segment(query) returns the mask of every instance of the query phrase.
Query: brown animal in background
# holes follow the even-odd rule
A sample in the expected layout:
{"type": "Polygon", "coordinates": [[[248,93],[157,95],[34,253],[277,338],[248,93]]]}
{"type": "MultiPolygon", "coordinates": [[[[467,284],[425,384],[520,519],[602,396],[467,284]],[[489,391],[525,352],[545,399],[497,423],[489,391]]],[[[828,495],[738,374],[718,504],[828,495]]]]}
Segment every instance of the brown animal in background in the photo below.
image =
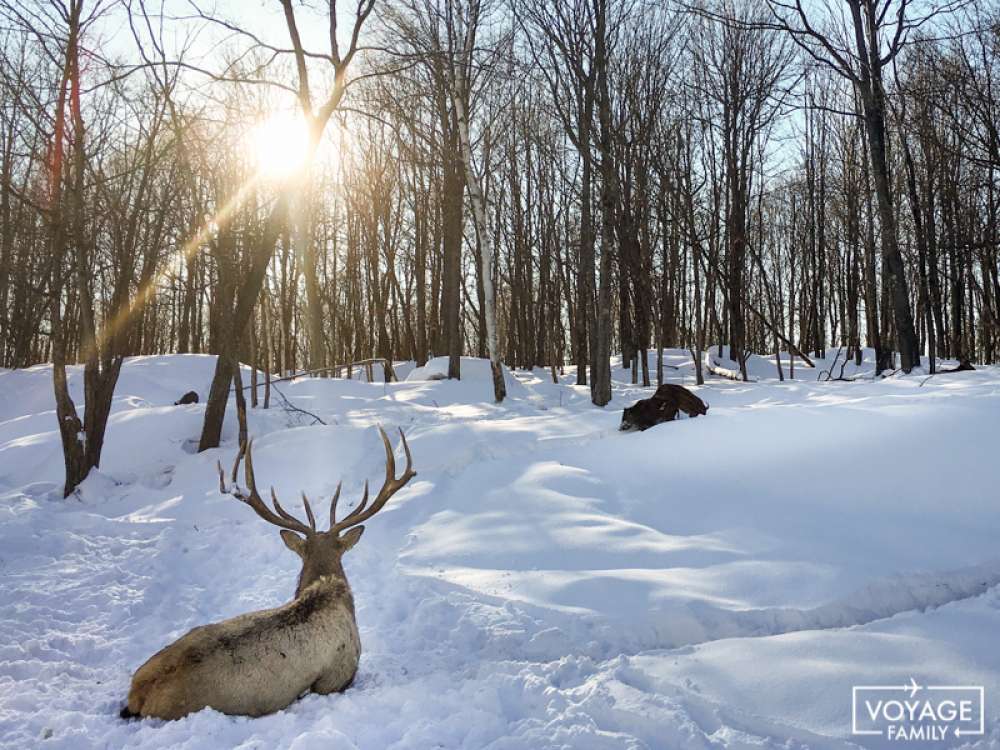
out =
{"type": "Polygon", "coordinates": [[[414,477],[411,453],[401,430],[400,434],[407,462],[403,474],[396,479],[394,452],[384,431],[379,429],[386,453],[386,478],[370,507],[367,481],[362,502],[341,521],[335,520],[340,484],[331,501],[329,531],[318,532],[311,506],[302,493],[308,525],[283,510],[272,488],[273,513],[261,498],[255,484],[251,441],[245,450],[245,478],[248,494],[234,484],[240,456],[233,467],[233,488],[227,491],[223,471],[219,465],[220,487],[251,507],[264,520],[282,529],[280,535],[286,546],[301,558],[302,564],[294,599],[283,606],[242,615],[217,623],[197,627],[150,658],[133,676],[127,704],[121,711],[122,718],[145,717],[176,719],[208,707],[227,714],[258,716],[284,709],[306,691],[322,694],[345,690],[354,679],[361,651],[353,598],[340,559],[361,537],[365,527],[360,525],[381,510],[388,500],[414,477]]]}
{"type": "Polygon", "coordinates": [[[634,406],[624,408],[620,431],[644,430],[661,423],[675,420],[679,411],[684,411],[690,418],[706,414],[708,410],[708,405],[684,387],[676,384],[664,384],[658,387],[652,398],[639,400],[634,406]]]}
{"type": "Polygon", "coordinates": [[[183,395],[180,399],[173,403],[175,405],[186,405],[199,403],[199,397],[196,391],[189,391],[183,395]]]}
{"type": "Polygon", "coordinates": [[[659,386],[654,394],[653,399],[666,402],[684,412],[690,417],[694,417],[707,414],[708,405],[683,386],[665,383],[659,386]]]}

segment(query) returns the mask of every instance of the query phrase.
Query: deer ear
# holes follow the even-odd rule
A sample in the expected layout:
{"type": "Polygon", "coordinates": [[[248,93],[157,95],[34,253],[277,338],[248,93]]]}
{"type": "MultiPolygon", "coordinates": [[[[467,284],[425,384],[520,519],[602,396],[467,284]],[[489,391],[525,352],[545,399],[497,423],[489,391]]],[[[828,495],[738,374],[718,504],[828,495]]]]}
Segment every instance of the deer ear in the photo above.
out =
{"type": "Polygon", "coordinates": [[[346,551],[350,549],[360,540],[365,528],[364,526],[359,526],[352,529],[340,537],[340,539],[344,546],[344,550],[346,551]]]}
{"type": "Polygon", "coordinates": [[[281,530],[280,535],[286,547],[295,553],[301,558],[304,558],[305,546],[305,542],[303,538],[289,530],[281,530]]]}

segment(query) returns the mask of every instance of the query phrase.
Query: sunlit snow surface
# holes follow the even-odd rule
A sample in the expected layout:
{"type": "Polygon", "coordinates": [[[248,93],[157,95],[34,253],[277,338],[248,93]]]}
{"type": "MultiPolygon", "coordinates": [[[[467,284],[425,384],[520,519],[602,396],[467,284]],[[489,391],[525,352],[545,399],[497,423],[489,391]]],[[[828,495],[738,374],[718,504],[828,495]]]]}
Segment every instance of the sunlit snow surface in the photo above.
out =
{"type": "MultiPolygon", "coordinates": [[[[132,673],[149,655],[194,626],[288,600],[298,565],[272,528],[218,488],[215,461],[230,466],[236,450],[233,413],[227,415],[222,449],[194,454],[205,405],[171,406],[186,390],[206,394],[215,358],[195,355],[134,358],[123,367],[101,467],[73,498],[61,499],[62,461],[54,417],[50,367],[0,372],[0,746],[12,748],[493,748],[849,748],[852,684],[983,684],[986,692],[986,735],[972,746],[998,747],[1000,737],[1000,369],[870,380],[870,361],[842,373],[856,382],[821,382],[797,361],[794,382],[778,382],[772,358],[753,359],[750,385],[712,377],[696,393],[711,405],[707,416],[629,434],[617,432],[622,407],[650,394],[616,366],[613,402],[596,409],[569,371],[554,385],[547,370],[507,373],[509,400],[494,406],[487,362],[464,359],[462,382],[435,380],[446,364],[397,365],[398,384],[306,379],[276,386],[293,404],[323,418],[327,427],[279,408],[250,412],[258,480],[295,509],[299,492],[326,499],[342,477],[345,499],[358,500],[365,477],[378,486],[385,470],[376,425],[406,430],[418,475],[375,520],[345,562],[356,599],[364,652],[357,683],[343,695],[307,696],[279,714],[252,720],[205,711],[178,722],[123,722],[117,717],[132,673]]],[[[670,350],[665,373],[670,382],[694,383],[690,354],[670,350]]],[[[73,396],[82,405],[82,373],[72,371],[73,396]]]]}

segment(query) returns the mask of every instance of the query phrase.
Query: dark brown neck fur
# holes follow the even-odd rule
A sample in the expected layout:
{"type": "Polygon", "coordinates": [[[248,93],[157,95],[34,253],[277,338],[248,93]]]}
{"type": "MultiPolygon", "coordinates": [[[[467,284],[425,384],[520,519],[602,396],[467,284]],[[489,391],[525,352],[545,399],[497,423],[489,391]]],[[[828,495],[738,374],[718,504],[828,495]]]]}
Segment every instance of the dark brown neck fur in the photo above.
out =
{"type": "Polygon", "coordinates": [[[340,559],[330,557],[324,559],[320,557],[310,558],[305,562],[299,575],[295,593],[297,599],[306,588],[323,578],[331,578],[342,582],[345,587],[350,591],[349,585],[340,559]]]}

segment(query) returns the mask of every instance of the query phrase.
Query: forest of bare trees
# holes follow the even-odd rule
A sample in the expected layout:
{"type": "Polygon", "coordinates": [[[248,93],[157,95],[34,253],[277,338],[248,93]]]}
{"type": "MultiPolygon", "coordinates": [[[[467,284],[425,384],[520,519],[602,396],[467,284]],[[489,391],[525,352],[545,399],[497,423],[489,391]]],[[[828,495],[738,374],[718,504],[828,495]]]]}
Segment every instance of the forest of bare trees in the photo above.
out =
{"type": "Polygon", "coordinates": [[[51,361],[69,491],[98,463],[115,384],[125,356],[171,352],[219,355],[200,447],[216,447],[238,360],[275,376],[303,370],[331,376],[352,361],[450,358],[449,375],[459,378],[462,354],[492,359],[495,400],[504,399],[500,362],[519,368],[572,366],[598,406],[611,400],[611,356],[618,353],[643,385],[663,381],[663,368],[651,373],[648,352],[683,347],[700,363],[705,348],[725,345],[744,372],[748,353],[773,353],[808,368],[811,354],[837,348],[860,362],[862,347],[874,347],[879,370],[935,370],[935,358],[992,364],[1000,359],[1000,11],[996,3],[917,0],[704,0],[651,3],[638,0],[362,0],[345,7],[274,0],[268,37],[233,5],[214,9],[186,0],[3,0],[0,17],[0,366],[14,369],[51,361]],[[301,166],[277,175],[262,171],[252,132],[276,111],[303,124],[276,137],[301,137],[301,166]],[[66,367],[84,364],[86,400],[81,417],[67,389],[66,367]]]}

